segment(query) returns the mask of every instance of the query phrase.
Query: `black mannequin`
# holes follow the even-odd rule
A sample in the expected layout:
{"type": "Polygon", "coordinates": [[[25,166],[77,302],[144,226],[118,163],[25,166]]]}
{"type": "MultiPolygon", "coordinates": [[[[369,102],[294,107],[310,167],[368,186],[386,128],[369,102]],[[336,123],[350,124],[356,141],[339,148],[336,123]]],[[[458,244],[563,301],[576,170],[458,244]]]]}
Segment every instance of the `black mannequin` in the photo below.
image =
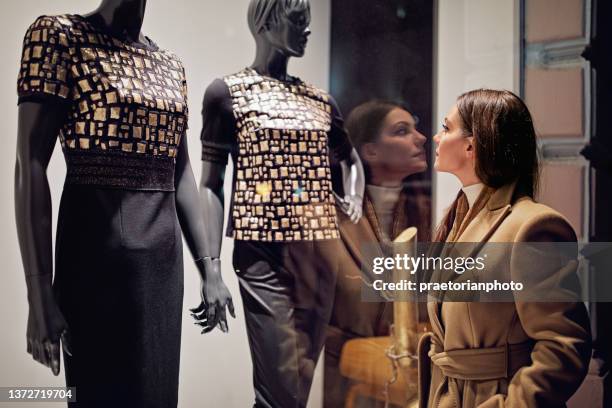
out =
{"type": "MultiPolygon", "coordinates": [[[[348,140],[341,116],[333,98],[323,91],[303,82],[287,73],[289,58],[303,57],[310,32],[310,4],[308,0],[251,0],[249,7],[249,25],[256,42],[256,56],[251,66],[239,72],[214,81],[208,88],[204,98],[202,139],[203,161],[200,195],[212,253],[214,274],[221,274],[219,257],[223,236],[224,212],[224,181],[228,154],[232,155],[234,167],[234,184],[228,234],[234,238],[233,266],[239,280],[254,371],[255,406],[306,407],[315,367],[324,341],[325,329],[330,317],[337,267],[338,229],[330,176],[329,155],[341,163],[344,197],[334,196],[340,208],[355,224],[360,220],[365,180],[363,168],[357,153],[348,140]]],[[[192,316],[203,326],[212,316],[202,305],[192,316]]]]}
{"type": "MultiPolygon", "coordinates": [[[[287,71],[288,63],[291,57],[299,58],[304,56],[308,38],[311,33],[309,26],[310,22],[310,11],[308,6],[308,11],[289,16],[295,24],[283,24],[275,25],[267,23],[264,29],[254,36],[256,43],[256,55],[251,67],[260,74],[283,80],[289,79],[287,71]]],[[[225,166],[203,160],[202,175],[200,185],[200,195],[208,236],[207,240],[211,243],[211,257],[216,260],[212,265],[214,275],[221,275],[219,259],[223,234],[224,180],[225,166]]],[[[365,188],[365,177],[360,159],[357,152],[353,149],[349,160],[341,161],[341,166],[343,174],[343,186],[346,193],[344,198],[337,197],[341,209],[356,223],[361,217],[363,193],[365,188]]],[[[204,310],[201,306],[194,317],[205,316],[204,310]]]]}
{"type": "MultiPolygon", "coordinates": [[[[49,98],[44,100],[22,102],[19,107],[17,157],[15,175],[15,204],[18,235],[27,284],[29,309],[27,335],[27,350],[35,360],[51,368],[55,376],[60,372],[60,336],[66,353],[71,355],[69,329],[56,301],[52,288],[53,268],[52,244],[51,201],[46,170],[54,148],[57,137],[67,115],[68,107],[58,99],[49,98]]],[[[202,277],[201,297],[213,310],[228,306],[233,315],[233,309],[231,297],[220,276],[213,274],[209,259],[205,257],[211,250],[199,204],[196,182],[190,165],[186,138],[183,139],[177,155],[174,182],[176,194],[176,208],[181,228],[202,277]]],[[[148,44],[149,40],[140,32],[145,12],[146,0],[103,0],[99,8],[85,17],[94,24],[102,27],[114,36],[136,44],[148,44]]],[[[208,322],[207,330],[212,330],[218,323],[223,330],[227,330],[227,322],[223,319],[208,322]]]]}

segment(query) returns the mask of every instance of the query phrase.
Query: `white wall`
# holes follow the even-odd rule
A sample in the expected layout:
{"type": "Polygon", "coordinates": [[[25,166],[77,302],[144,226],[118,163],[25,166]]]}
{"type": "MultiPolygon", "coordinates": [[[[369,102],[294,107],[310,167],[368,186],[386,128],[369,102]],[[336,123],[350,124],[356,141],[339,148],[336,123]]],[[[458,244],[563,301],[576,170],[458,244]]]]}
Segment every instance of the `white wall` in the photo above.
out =
{"type": "MultiPolygon", "coordinates": [[[[468,90],[484,87],[518,91],[519,44],[518,39],[518,0],[438,0],[437,38],[436,98],[434,116],[436,120],[434,126],[435,132],[440,129],[444,118],[460,94],[468,90]]],[[[456,196],[460,185],[454,176],[442,173],[438,174],[434,173],[434,223],[439,222],[445,210],[456,196]]]]}
{"type": "MultiPolygon", "coordinates": [[[[0,162],[0,255],[4,266],[0,286],[0,323],[2,330],[2,341],[0,349],[0,386],[58,386],[63,384],[63,374],[54,379],[49,370],[35,362],[26,353],[25,337],[27,313],[26,294],[14,220],[13,189],[14,157],[16,145],[16,80],[23,36],[27,27],[41,14],[86,13],[96,8],[100,0],[28,0],[3,2],[0,6],[0,42],[4,60],[0,67],[0,110],[3,116],[0,127],[4,142],[5,155],[0,162]]],[[[200,174],[200,156],[199,133],[201,126],[201,103],[205,88],[214,78],[234,72],[251,63],[254,53],[253,42],[246,23],[247,0],[175,0],[171,1],[149,1],[143,30],[162,47],[171,50],[181,57],[186,67],[189,88],[190,128],[189,132],[190,154],[197,180],[200,174]]],[[[201,337],[187,312],[184,313],[180,386],[180,407],[244,407],[252,405],[251,365],[238,286],[231,267],[232,242],[226,239],[223,246],[222,259],[224,277],[234,297],[238,318],[229,322],[230,334],[223,334],[218,331],[201,337]]],[[[316,85],[327,88],[329,65],[329,42],[330,0],[312,1],[313,13],[312,35],[306,57],[291,64],[291,72],[316,85]]],[[[63,158],[57,145],[49,171],[54,207],[54,222],[65,172],[63,158]]],[[[185,246],[185,310],[199,303],[197,272],[185,246]]],[[[321,406],[321,370],[313,387],[310,407],[321,406]]],[[[38,408],[44,408],[46,404],[32,404],[38,408]]],[[[19,404],[24,408],[29,404],[19,404]]]]}

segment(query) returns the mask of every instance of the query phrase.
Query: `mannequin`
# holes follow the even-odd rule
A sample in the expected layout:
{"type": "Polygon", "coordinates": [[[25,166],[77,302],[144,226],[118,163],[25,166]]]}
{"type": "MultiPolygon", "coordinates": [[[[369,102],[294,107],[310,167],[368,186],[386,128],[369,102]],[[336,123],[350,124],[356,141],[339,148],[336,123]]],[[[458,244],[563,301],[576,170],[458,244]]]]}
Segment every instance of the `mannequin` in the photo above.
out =
{"type": "MultiPolygon", "coordinates": [[[[35,360],[51,368],[54,376],[60,373],[60,344],[64,351],[67,385],[78,387],[78,406],[177,406],[181,311],[183,289],[181,235],[182,230],[202,278],[201,296],[212,311],[227,305],[233,313],[230,294],[220,277],[213,275],[206,255],[210,252],[187,148],[187,97],[184,70],[176,57],[161,49],[141,32],[147,0],[104,0],[97,10],[87,15],[40,16],[27,32],[18,84],[19,109],[15,191],[16,221],[28,292],[27,350],[35,360]],[[68,169],[58,220],[55,277],[52,252],[51,201],[46,170],[59,133],[68,169]],[[161,94],[150,90],[163,83],[144,74],[153,60],[176,80],[161,94]],[[111,64],[111,53],[131,59],[131,69],[111,64]],[[76,36],[85,34],[78,47],[70,47],[76,36]],[[114,79],[133,77],[121,87],[114,79]],[[80,57],[89,63],[75,64],[80,57]],[[84,38],[96,40],[84,45],[84,38]],[[173,91],[175,98],[164,98],[173,91]],[[155,377],[162,370],[165,377],[155,377]]],[[[210,321],[210,330],[219,324],[226,330],[226,322],[210,321]]]]}
{"type": "MultiPolygon", "coordinates": [[[[254,369],[254,382],[257,407],[305,407],[315,365],[324,341],[325,329],[330,317],[337,264],[335,257],[339,238],[330,174],[328,152],[341,164],[345,197],[335,196],[341,208],[354,223],[358,222],[361,212],[365,180],[360,159],[348,140],[338,108],[332,98],[324,92],[288,74],[287,67],[290,57],[303,57],[310,32],[310,1],[266,0],[251,0],[248,14],[249,25],[256,42],[256,56],[252,65],[235,74],[214,81],[208,88],[204,98],[202,138],[203,146],[203,169],[200,190],[202,206],[213,253],[215,271],[221,268],[219,257],[223,235],[224,179],[228,153],[232,155],[234,166],[234,181],[228,235],[234,238],[234,265],[240,284],[254,369]]],[[[196,320],[211,319],[211,312],[203,306],[193,312],[196,320]]]]}

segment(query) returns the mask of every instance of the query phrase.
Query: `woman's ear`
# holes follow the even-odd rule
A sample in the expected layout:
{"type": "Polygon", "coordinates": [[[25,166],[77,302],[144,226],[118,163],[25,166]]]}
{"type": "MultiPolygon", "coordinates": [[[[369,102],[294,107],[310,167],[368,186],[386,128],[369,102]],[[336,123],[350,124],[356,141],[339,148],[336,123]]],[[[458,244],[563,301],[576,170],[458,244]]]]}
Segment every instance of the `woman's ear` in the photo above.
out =
{"type": "Polygon", "coordinates": [[[467,138],[466,139],[466,150],[465,148],[466,156],[469,158],[473,158],[475,154],[475,149],[473,143],[473,137],[469,137],[467,138]]]}
{"type": "Polygon", "coordinates": [[[361,146],[360,153],[359,151],[361,158],[365,161],[370,162],[374,162],[377,160],[378,152],[375,144],[373,143],[365,143],[365,144],[361,146]]]}

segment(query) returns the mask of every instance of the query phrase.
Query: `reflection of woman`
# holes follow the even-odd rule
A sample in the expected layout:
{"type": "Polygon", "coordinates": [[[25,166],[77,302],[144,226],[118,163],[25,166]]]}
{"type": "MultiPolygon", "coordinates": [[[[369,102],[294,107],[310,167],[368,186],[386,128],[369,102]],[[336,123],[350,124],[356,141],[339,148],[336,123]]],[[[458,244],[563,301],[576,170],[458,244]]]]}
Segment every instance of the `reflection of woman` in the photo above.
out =
{"type": "MultiPolygon", "coordinates": [[[[421,407],[561,407],[575,391],[585,376],[590,354],[590,334],[587,314],[583,303],[529,303],[516,301],[505,303],[491,303],[429,302],[428,310],[433,332],[419,343],[421,407]]],[[[437,231],[436,240],[446,242],[499,242],[576,241],[576,235],[564,217],[550,208],[537,203],[533,199],[537,184],[538,164],[535,133],[529,111],[520,99],[509,91],[477,90],[462,95],[445,119],[442,132],[433,137],[438,146],[435,167],[438,171],[453,173],[464,186],[437,231]]],[[[509,248],[500,262],[511,263],[512,252],[509,248]]],[[[555,273],[560,269],[553,260],[544,265],[555,273]]],[[[572,271],[566,278],[574,281],[577,275],[572,271]]]]}
{"type": "Polygon", "coordinates": [[[364,215],[358,224],[353,224],[347,216],[339,215],[339,226],[343,243],[333,312],[326,343],[325,374],[325,407],[343,407],[348,382],[339,373],[339,357],[343,344],[349,339],[363,337],[388,336],[392,317],[392,303],[361,302],[361,267],[363,260],[362,245],[374,245],[391,240],[409,226],[417,226],[420,233],[425,234],[429,230],[430,214],[428,193],[418,191],[405,181],[406,177],[426,170],[427,166],[424,146],[426,139],[416,128],[415,117],[394,102],[372,101],[359,106],[352,111],[346,122],[348,133],[364,164],[366,172],[367,184],[363,208],[364,215]]]}

